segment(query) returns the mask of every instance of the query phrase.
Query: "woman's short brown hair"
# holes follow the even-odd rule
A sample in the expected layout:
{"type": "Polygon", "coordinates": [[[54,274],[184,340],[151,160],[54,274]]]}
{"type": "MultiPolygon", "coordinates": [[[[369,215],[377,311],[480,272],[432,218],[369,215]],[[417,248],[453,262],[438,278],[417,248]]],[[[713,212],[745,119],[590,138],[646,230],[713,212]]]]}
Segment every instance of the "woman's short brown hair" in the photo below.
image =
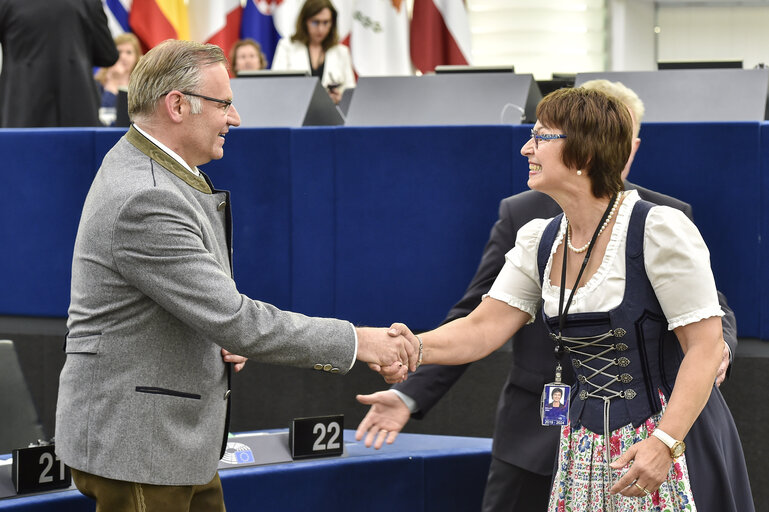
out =
{"type": "Polygon", "coordinates": [[[536,114],[539,121],[545,127],[563,131],[567,136],[563,144],[562,161],[566,166],[587,171],[587,176],[591,179],[593,196],[598,197],[610,196],[623,189],[621,174],[630,155],[633,133],[632,119],[627,107],[618,100],[599,91],[580,88],[563,88],[548,94],[537,106],[536,114]]]}
{"type": "Polygon", "coordinates": [[[322,43],[323,50],[326,51],[330,48],[338,43],[337,16],[337,11],[330,0],[307,0],[302,7],[296,21],[295,33],[291,38],[291,42],[300,42],[308,46],[310,39],[307,26],[308,20],[313,17],[327,7],[330,11],[332,16],[331,27],[327,36],[322,43]]]}

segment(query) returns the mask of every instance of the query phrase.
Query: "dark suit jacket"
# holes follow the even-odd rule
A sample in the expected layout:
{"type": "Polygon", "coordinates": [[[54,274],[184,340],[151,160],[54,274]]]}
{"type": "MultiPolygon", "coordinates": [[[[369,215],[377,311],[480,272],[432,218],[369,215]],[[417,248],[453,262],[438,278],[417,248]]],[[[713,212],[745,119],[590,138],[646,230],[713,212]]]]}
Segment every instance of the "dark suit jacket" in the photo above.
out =
{"type": "MultiPolygon", "coordinates": [[[[540,398],[544,385],[553,380],[555,367],[554,348],[539,314],[535,322],[521,329],[513,338],[511,369],[498,403],[493,448],[493,456],[531,472],[546,475],[551,474],[558,441],[559,429],[555,427],[543,427],[539,416],[540,398]]],[[[502,200],[500,204],[499,219],[493,227],[479,267],[464,296],[449,312],[444,323],[465,316],[479,304],[483,295],[487,293],[504,264],[506,253],[514,247],[517,231],[533,218],[550,218],[562,212],[554,200],[539,192],[527,191],[502,200]]],[[[446,366],[424,365],[405,382],[393,387],[414,399],[420,410],[413,416],[418,418],[426,414],[461,376],[469,365],[446,366]]],[[[691,206],[674,198],[627,183],[626,189],[637,189],[642,199],[682,210],[691,220],[692,216],[691,206]]],[[[719,292],[719,299],[726,314],[722,319],[725,339],[734,354],[737,342],[735,316],[726,304],[725,298],[719,292]]],[[[573,375],[570,366],[565,365],[564,381],[569,382],[573,375]]]]}
{"type": "Polygon", "coordinates": [[[92,75],[92,66],[110,66],[116,62],[118,53],[107,24],[101,0],[3,0],[0,4],[0,43],[3,49],[2,70],[0,77],[0,127],[99,126],[97,89],[92,75]]]}

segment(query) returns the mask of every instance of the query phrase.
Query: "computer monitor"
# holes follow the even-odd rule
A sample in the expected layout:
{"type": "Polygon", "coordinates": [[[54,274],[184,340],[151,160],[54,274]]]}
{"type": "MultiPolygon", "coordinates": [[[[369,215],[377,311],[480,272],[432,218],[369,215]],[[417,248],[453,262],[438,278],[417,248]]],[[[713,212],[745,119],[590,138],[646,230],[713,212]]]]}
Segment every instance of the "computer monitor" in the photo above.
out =
{"type": "Polygon", "coordinates": [[[291,127],[340,125],[344,124],[344,118],[317,77],[291,75],[274,77],[267,79],[256,79],[252,76],[234,78],[230,80],[235,105],[241,118],[241,127],[291,127]]]}
{"type": "Polygon", "coordinates": [[[257,78],[266,78],[287,77],[310,76],[310,71],[284,70],[279,70],[263,69],[261,70],[246,70],[237,72],[236,76],[239,78],[246,78],[250,77],[257,78]]]}
{"type": "Polygon", "coordinates": [[[769,93],[769,69],[690,69],[686,70],[664,70],[652,71],[579,73],[575,83],[577,87],[590,80],[601,79],[620,82],[637,93],[645,105],[644,122],[704,122],[727,121],[762,121],[766,119],[767,97],[769,93]]]}
{"type": "Polygon", "coordinates": [[[435,67],[435,74],[460,73],[514,73],[514,65],[500,66],[479,66],[457,65],[440,65],[435,67]]]}
{"type": "Polygon", "coordinates": [[[531,74],[485,73],[429,74],[421,76],[398,76],[360,77],[345,122],[346,126],[472,125],[517,124],[534,121],[536,106],[542,97],[538,87],[531,74]]]}
{"type": "Polygon", "coordinates": [[[116,118],[113,126],[118,127],[126,127],[130,126],[130,118],[128,112],[128,107],[127,90],[119,90],[118,93],[116,103],[116,118]]]}
{"type": "Polygon", "coordinates": [[[576,75],[571,75],[567,77],[558,78],[554,73],[552,80],[537,80],[537,84],[543,97],[552,92],[559,89],[573,87],[576,79],[576,75]]]}
{"type": "Polygon", "coordinates": [[[683,69],[708,69],[731,68],[743,69],[743,60],[736,60],[734,61],[661,61],[657,63],[658,70],[683,69]]]}

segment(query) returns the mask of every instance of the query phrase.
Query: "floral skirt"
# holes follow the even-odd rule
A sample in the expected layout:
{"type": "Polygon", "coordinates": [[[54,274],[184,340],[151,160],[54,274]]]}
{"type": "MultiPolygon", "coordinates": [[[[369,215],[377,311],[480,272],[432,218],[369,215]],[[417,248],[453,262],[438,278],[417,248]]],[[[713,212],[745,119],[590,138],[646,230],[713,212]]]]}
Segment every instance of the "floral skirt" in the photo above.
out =
{"type": "MultiPolygon", "coordinates": [[[[645,497],[627,497],[620,494],[610,495],[608,491],[627,469],[611,470],[611,484],[605,478],[606,465],[604,436],[593,432],[584,427],[572,431],[569,425],[562,427],[559,445],[558,464],[551,492],[548,510],[552,512],[648,512],[671,512],[696,511],[684,454],[675,460],[665,481],[658,490],[645,497]],[[613,502],[613,509],[609,507],[608,500],[613,502]]],[[[610,438],[610,460],[614,460],[634,444],[649,437],[660,420],[662,412],[651,417],[637,428],[627,425],[612,432],[610,438]]],[[[661,394],[664,412],[665,400],[661,394]]]]}

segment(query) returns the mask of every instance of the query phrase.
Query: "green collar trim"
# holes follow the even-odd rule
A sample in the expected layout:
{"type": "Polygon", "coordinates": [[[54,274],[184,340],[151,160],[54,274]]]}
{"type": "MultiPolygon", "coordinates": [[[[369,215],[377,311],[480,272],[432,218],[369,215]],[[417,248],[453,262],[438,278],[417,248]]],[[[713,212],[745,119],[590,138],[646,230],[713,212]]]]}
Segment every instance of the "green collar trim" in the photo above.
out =
{"type": "Polygon", "coordinates": [[[201,192],[207,194],[212,194],[212,190],[202,175],[197,177],[164,151],[157,146],[144,136],[132,126],[131,126],[126,135],[127,140],[144,154],[156,161],[167,170],[192,187],[201,192]]]}

